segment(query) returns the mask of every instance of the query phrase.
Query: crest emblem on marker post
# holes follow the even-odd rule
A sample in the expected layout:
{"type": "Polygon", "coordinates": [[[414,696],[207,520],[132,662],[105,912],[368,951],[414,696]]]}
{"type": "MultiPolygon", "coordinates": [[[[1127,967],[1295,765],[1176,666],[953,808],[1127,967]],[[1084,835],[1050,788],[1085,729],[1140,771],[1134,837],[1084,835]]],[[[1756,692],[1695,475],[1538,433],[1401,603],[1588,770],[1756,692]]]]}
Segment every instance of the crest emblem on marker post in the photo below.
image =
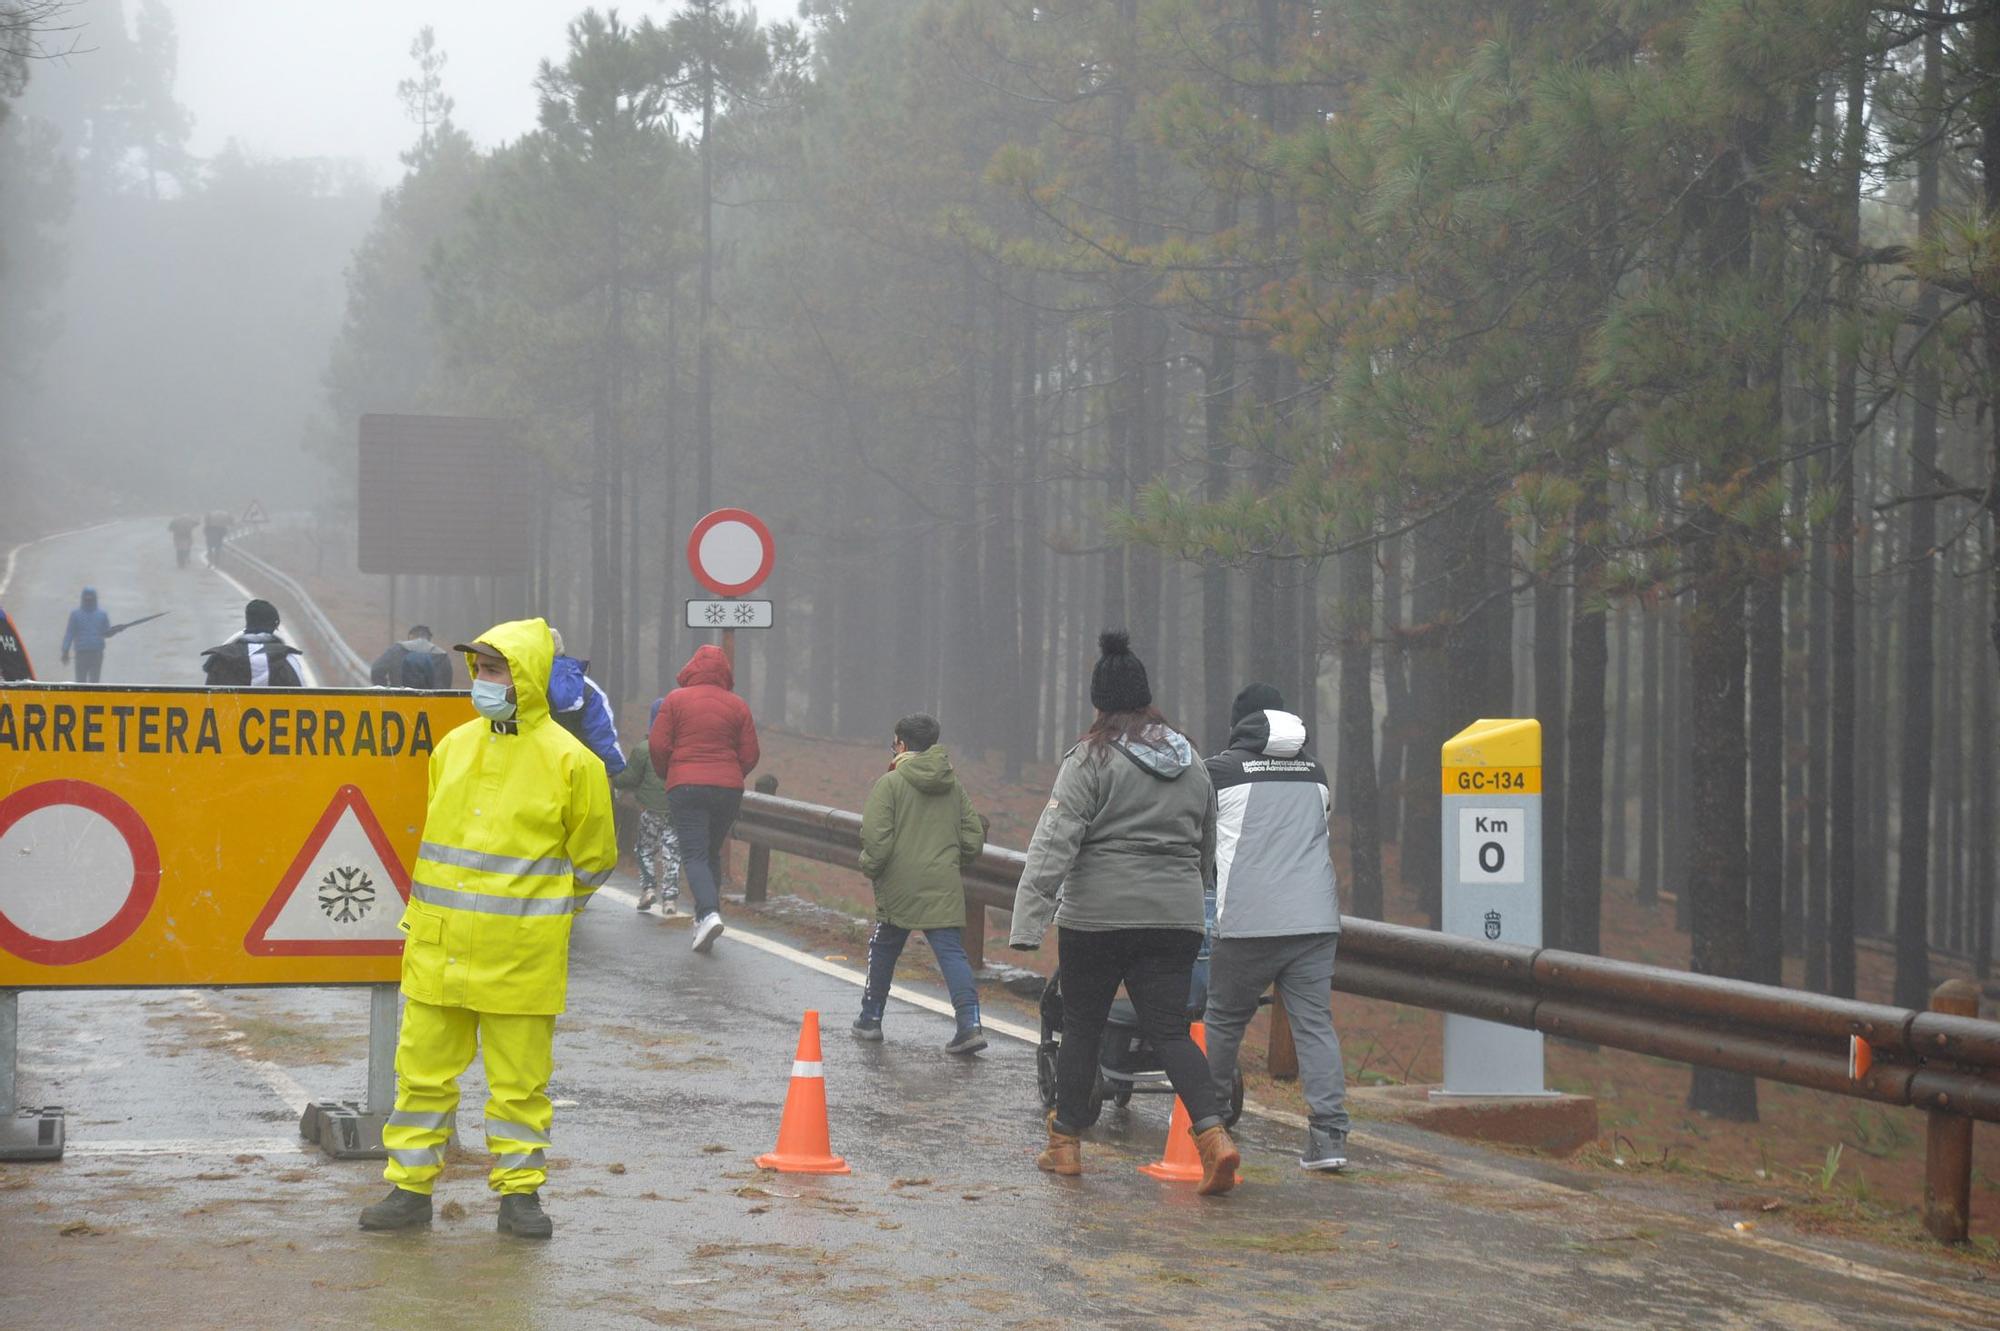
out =
{"type": "Polygon", "coordinates": [[[244,950],[255,955],[385,955],[399,952],[404,938],[397,926],[409,893],[409,878],[360,789],[346,784],[336,793],[244,939],[244,950]]]}
{"type": "Polygon", "coordinates": [[[754,514],[742,509],[722,508],[703,516],[693,528],[687,546],[687,562],[696,580],[718,597],[737,598],[761,585],[768,578],[775,560],[775,544],[768,526],[754,514]]]}

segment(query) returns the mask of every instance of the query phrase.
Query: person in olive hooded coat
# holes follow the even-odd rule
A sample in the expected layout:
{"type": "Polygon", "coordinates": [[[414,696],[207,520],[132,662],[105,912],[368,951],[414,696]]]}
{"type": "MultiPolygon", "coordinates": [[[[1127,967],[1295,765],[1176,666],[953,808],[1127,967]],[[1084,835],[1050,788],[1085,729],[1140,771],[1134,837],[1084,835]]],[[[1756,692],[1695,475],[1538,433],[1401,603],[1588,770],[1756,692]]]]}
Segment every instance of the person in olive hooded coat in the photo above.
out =
{"type": "Polygon", "coordinates": [[[860,1039],[877,1042],[896,963],[912,931],[924,931],[953,1000],[958,1028],[946,1051],[966,1055],[986,1047],[976,986],[960,931],[966,917],[961,868],[977,858],[984,846],[984,830],[940,743],[940,724],[929,715],[917,714],[902,718],[895,727],[890,771],[876,781],[863,810],[860,869],[873,883],[878,918],[870,942],[868,979],[853,1033],[860,1039]]]}

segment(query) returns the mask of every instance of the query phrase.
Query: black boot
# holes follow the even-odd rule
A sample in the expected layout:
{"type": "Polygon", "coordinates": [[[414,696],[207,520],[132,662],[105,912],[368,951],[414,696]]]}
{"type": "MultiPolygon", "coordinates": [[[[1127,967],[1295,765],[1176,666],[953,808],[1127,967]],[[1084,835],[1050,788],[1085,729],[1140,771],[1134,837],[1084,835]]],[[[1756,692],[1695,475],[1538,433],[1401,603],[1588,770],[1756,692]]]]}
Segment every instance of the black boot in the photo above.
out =
{"type": "Polygon", "coordinates": [[[552,1236],[552,1221],[541,1208],[538,1191],[524,1194],[508,1194],[502,1196],[498,1218],[498,1228],[500,1232],[526,1238],[546,1239],[552,1236]]]}
{"type": "Polygon", "coordinates": [[[360,1215],[360,1227],[365,1230],[391,1230],[430,1225],[432,1218],[432,1200],[429,1196],[395,1186],[384,1199],[363,1209],[360,1215]]]}

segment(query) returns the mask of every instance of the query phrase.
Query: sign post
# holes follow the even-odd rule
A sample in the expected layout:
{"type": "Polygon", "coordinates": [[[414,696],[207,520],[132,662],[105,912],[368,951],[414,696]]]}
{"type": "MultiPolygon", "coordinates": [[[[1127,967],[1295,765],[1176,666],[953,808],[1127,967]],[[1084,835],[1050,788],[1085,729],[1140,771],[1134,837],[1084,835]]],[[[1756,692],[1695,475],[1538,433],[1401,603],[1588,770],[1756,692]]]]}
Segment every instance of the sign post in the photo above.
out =
{"type": "Polygon", "coordinates": [[[690,628],[719,627],[722,633],[722,648],[733,669],[735,658],[734,634],[737,628],[770,628],[773,622],[772,604],[767,601],[735,601],[767,580],[775,560],[775,543],[767,524],[746,509],[726,508],[712,511],[697,522],[687,543],[687,561],[695,579],[722,600],[688,602],[686,623],[690,628]]]}
{"type": "MultiPolygon", "coordinates": [[[[1446,742],[1442,749],[1442,896],[1444,933],[1536,947],[1542,944],[1542,812],[1541,805],[1542,747],[1540,722],[1532,719],[1481,719],[1446,742]]],[[[1443,1041],[1444,1085],[1433,1096],[1545,1097],[1542,1033],[1456,1014],[1445,1015],[1443,1041]]]]}

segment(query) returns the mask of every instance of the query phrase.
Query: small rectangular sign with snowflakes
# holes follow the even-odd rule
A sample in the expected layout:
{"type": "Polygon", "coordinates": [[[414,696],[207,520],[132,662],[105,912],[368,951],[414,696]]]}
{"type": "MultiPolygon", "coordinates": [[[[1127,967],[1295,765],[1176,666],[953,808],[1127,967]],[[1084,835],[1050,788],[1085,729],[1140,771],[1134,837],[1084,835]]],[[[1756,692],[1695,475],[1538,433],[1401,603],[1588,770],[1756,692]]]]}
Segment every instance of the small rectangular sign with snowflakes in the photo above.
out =
{"type": "Polygon", "coordinates": [[[725,600],[689,600],[686,604],[686,627],[698,629],[767,629],[773,627],[774,617],[773,602],[768,600],[725,600]]]}

